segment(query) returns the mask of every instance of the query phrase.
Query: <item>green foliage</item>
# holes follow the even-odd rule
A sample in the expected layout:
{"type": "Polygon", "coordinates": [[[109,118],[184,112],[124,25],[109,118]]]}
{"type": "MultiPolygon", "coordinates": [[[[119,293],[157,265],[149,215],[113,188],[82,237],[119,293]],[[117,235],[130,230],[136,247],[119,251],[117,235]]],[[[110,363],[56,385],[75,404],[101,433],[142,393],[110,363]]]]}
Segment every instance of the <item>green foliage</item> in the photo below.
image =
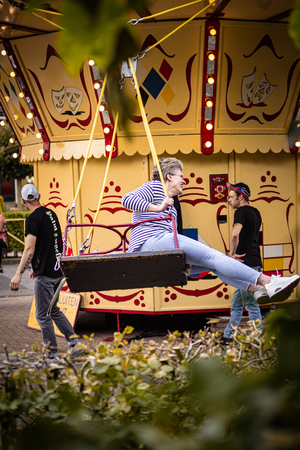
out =
{"type": "MultiPolygon", "coordinates": [[[[25,238],[24,233],[24,220],[18,220],[16,221],[7,221],[6,226],[8,231],[19,239],[24,243],[25,238]]],[[[6,221],[8,219],[26,219],[30,213],[29,211],[24,212],[14,211],[6,211],[5,214],[6,221]]],[[[23,251],[24,247],[21,243],[9,236],[9,245],[12,249],[12,251],[17,252],[23,251]]]]}
{"type": "Polygon", "coordinates": [[[289,26],[289,33],[292,38],[293,39],[296,46],[296,47],[300,49],[300,0],[296,0],[294,7],[292,11],[289,26]]]}
{"type": "MultiPolygon", "coordinates": [[[[122,61],[127,61],[129,57],[135,57],[139,51],[139,46],[134,28],[127,23],[133,7],[139,10],[146,10],[146,0],[88,0],[84,1],[78,0],[57,0],[56,6],[62,14],[59,18],[59,26],[63,28],[58,37],[57,44],[58,52],[66,64],[67,69],[73,77],[79,72],[84,61],[88,59],[93,59],[103,75],[107,72],[109,91],[109,104],[113,111],[119,112],[121,125],[125,126],[127,119],[133,111],[133,104],[120,89],[119,83],[120,77],[120,65],[122,61]]],[[[30,10],[40,6],[45,2],[36,0],[30,2],[30,10]]]]}
{"type": "Polygon", "coordinates": [[[19,147],[15,140],[14,135],[9,127],[5,126],[1,127],[0,138],[0,177],[7,181],[14,179],[23,179],[27,176],[33,176],[33,167],[29,165],[19,163],[19,158],[13,158],[13,154],[16,153],[19,155],[19,147]],[[14,139],[14,143],[9,142],[10,139],[14,139]]]}
{"type": "MultiPolygon", "coordinates": [[[[91,347],[92,337],[84,337],[88,356],[76,364],[64,356],[65,364],[55,364],[41,367],[32,365],[32,356],[24,350],[16,359],[8,359],[0,368],[0,420],[2,424],[2,448],[16,448],[20,450],[49,449],[118,449],[133,448],[183,450],[219,448],[235,450],[264,448],[259,446],[277,417],[283,418],[287,413],[293,430],[300,399],[294,400],[296,373],[291,377],[289,368],[284,361],[275,364],[278,342],[270,336],[267,344],[260,338],[254,324],[252,331],[236,330],[233,345],[222,347],[219,335],[202,330],[192,338],[187,333],[173,333],[163,342],[147,341],[133,341],[129,343],[125,340],[126,333],[132,333],[133,329],[129,326],[122,333],[115,333],[113,343],[100,343],[96,348],[91,347]],[[16,439],[16,431],[20,423],[23,431],[18,434],[18,446],[16,439]],[[285,411],[291,402],[291,412],[285,411]],[[288,371],[281,367],[283,362],[288,371]]],[[[281,327],[279,351],[288,343],[283,338],[292,316],[295,323],[296,335],[292,337],[299,343],[300,337],[300,313],[293,310],[284,316],[272,315],[274,331],[281,327]]],[[[35,359],[42,364],[44,357],[44,350],[34,345],[35,359]]]]}

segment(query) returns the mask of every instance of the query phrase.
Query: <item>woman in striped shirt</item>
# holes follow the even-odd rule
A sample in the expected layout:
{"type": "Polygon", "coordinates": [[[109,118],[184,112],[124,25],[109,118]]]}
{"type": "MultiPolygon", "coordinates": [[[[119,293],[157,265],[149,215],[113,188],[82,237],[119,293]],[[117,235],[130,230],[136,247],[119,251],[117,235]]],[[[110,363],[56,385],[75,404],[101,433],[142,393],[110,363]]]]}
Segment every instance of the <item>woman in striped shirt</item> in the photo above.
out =
{"type": "MultiPolygon", "coordinates": [[[[191,266],[192,273],[198,273],[212,271],[225,283],[253,294],[256,300],[267,295],[272,303],[283,301],[290,296],[294,287],[298,284],[300,279],[299,275],[287,277],[274,276],[270,277],[251,268],[234,259],[202,243],[182,235],[178,235],[178,246],[184,251],[185,263],[191,266]]],[[[159,161],[168,196],[165,197],[164,190],[160,179],[158,170],[155,165],[152,171],[152,181],[147,182],[137,189],[125,195],[122,200],[122,205],[126,208],[133,211],[132,223],[148,219],[167,217],[170,211],[176,222],[177,216],[173,197],[182,193],[185,182],[182,162],[175,158],[164,158],[159,161]]],[[[130,239],[128,251],[153,251],[174,249],[174,237],[171,221],[160,221],[140,224],[132,229],[130,239]]]]}

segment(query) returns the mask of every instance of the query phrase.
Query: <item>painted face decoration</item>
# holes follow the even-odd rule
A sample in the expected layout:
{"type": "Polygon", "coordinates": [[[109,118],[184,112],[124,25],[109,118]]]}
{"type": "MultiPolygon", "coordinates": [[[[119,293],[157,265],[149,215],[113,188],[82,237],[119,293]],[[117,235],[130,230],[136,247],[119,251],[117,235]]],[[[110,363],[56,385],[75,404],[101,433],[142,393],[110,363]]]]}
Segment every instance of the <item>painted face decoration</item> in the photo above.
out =
{"type": "Polygon", "coordinates": [[[82,101],[83,97],[83,93],[78,89],[74,87],[67,87],[66,90],[66,95],[67,101],[69,108],[73,115],[77,113],[82,101]]]}
{"type": "Polygon", "coordinates": [[[245,106],[249,106],[252,102],[254,105],[261,104],[266,98],[270,96],[277,86],[271,84],[267,79],[265,72],[263,75],[257,85],[257,86],[254,92],[254,85],[256,72],[256,68],[255,66],[253,73],[247,76],[243,76],[242,83],[241,91],[242,101],[245,106]]]}
{"type": "Polygon", "coordinates": [[[52,98],[53,104],[58,114],[61,114],[63,110],[65,101],[65,89],[64,87],[59,91],[52,90],[52,98]]]}

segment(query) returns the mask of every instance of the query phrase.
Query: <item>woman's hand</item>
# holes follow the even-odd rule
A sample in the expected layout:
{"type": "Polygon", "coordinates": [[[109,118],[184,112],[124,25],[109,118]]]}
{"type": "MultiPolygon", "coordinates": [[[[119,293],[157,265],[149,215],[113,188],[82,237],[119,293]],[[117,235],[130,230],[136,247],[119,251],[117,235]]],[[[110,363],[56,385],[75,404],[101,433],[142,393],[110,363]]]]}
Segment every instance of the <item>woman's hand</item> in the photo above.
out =
{"type": "Polygon", "coordinates": [[[174,202],[174,199],[169,197],[166,197],[160,205],[158,205],[150,204],[147,209],[148,212],[164,212],[169,206],[173,206],[174,202]]]}

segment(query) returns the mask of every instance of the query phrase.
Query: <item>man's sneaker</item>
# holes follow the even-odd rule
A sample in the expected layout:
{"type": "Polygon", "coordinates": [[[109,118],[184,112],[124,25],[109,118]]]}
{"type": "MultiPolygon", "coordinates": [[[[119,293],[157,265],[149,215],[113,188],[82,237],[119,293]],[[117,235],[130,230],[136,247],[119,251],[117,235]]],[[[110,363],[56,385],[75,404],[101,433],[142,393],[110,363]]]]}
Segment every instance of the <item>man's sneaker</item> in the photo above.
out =
{"type": "Polygon", "coordinates": [[[85,349],[79,341],[74,345],[69,345],[68,355],[69,355],[71,359],[75,358],[81,355],[85,352],[85,349]]]}
{"type": "Polygon", "coordinates": [[[293,290],[298,284],[300,280],[300,276],[296,275],[289,277],[284,277],[272,275],[271,280],[268,284],[264,285],[268,296],[272,303],[277,302],[281,302],[287,299],[291,294],[293,290]]]}
{"type": "Polygon", "coordinates": [[[65,365],[65,363],[58,355],[51,357],[49,356],[45,358],[45,361],[48,366],[52,364],[58,365],[60,366],[65,365]]]}
{"type": "Polygon", "coordinates": [[[232,343],[233,342],[233,338],[228,338],[223,335],[219,342],[221,343],[219,344],[223,344],[228,345],[232,343]]]}
{"type": "Polygon", "coordinates": [[[32,364],[32,367],[40,370],[44,368],[45,367],[53,368],[56,367],[63,367],[65,366],[65,362],[60,359],[58,355],[57,356],[49,357],[51,356],[46,356],[43,360],[37,361],[32,364]]]}
{"type": "Polygon", "coordinates": [[[261,287],[259,290],[255,291],[254,296],[254,297],[258,304],[261,304],[259,305],[270,303],[270,300],[268,295],[267,292],[264,287],[261,287]]]}

